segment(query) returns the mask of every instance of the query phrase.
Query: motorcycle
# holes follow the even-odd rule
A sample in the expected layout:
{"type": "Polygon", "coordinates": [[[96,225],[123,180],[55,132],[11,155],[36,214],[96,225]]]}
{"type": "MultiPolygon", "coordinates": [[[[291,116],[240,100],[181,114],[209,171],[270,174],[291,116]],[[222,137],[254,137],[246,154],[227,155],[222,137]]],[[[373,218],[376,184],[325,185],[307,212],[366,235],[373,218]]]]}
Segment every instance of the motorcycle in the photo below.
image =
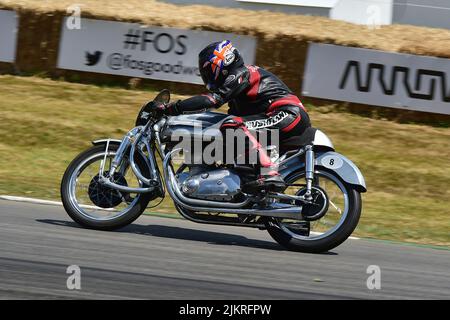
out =
{"type": "MultiPolygon", "coordinates": [[[[196,140],[207,131],[211,137],[210,128],[217,128],[231,116],[222,113],[208,111],[200,113],[175,116],[156,115],[154,105],[170,103],[170,91],[162,90],[155,99],[143,106],[138,115],[135,126],[121,139],[104,139],[93,141],[93,146],[77,156],[66,169],[61,184],[61,197],[65,210],[74,221],[85,227],[100,230],[114,230],[132,223],[155,201],[158,206],[168,192],[177,211],[186,219],[198,223],[258,228],[267,231],[275,241],[287,249],[302,252],[318,253],[328,251],[340,245],[351,235],[358,223],[362,208],[361,194],[367,191],[364,177],[358,168],[347,158],[336,152],[330,139],[319,129],[311,128],[298,138],[281,154],[267,150],[272,160],[277,163],[279,171],[286,183],[286,189],[279,191],[246,189],[247,182],[257,180],[257,171],[254,166],[219,163],[188,163],[182,158],[178,163],[175,155],[185,155],[189,152],[178,147],[171,138],[179,130],[190,133],[191,139],[196,140]],[[157,162],[157,154],[162,161],[157,162]]],[[[220,135],[220,130],[212,131],[220,135]]]]}

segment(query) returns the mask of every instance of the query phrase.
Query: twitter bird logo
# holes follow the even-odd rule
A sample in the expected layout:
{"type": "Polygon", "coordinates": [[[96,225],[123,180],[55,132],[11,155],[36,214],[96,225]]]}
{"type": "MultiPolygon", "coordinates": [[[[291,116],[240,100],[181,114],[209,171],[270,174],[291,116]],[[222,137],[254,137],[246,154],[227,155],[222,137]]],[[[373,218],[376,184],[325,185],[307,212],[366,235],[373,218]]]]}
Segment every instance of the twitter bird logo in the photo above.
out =
{"type": "Polygon", "coordinates": [[[91,54],[90,52],[86,52],[86,63],[84,63],[88,66],[95,66],[100,60],[102,56],[103,52],[99,51],[95,51],[95,53],[91,54]]]}

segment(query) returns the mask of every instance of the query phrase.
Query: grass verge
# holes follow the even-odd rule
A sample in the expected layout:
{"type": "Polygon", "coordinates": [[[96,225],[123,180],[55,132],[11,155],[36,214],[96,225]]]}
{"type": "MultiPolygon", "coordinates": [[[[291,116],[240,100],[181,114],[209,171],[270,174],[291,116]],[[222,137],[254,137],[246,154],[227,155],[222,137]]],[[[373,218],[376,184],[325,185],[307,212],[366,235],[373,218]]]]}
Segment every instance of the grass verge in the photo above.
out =
{"type": "MultiPolygon", "coordinates": [[[[354,236],[359,236],[445,246],[450,246],[450,209],[448,203],[450,191],[447,187],[450,180],[450,129],[411,124],[400,124],[380,119],[372,119],[340,112],[331,106],[320,108],[310,107],[310,113],[314,126],[322,129],[331,137],[338,151],[351,159],[359,166],[366,178],[369,192],[363,196],[364,206],[362,218],[354,236]]],[[[0,194],[5,194],[50,199],[59,199],[59,183],[65,168],[78,153],[90,146],[90,141],[101,137],[112,137],[119,138],[133,126],[136,115],[141,105],[155,95],[153,91],[133,90],[68,83],[33,77],[0,76],[0,194]]],[[[162,213],[175,212],[168,197],[160,206],[149,211],[162,213]]]]}

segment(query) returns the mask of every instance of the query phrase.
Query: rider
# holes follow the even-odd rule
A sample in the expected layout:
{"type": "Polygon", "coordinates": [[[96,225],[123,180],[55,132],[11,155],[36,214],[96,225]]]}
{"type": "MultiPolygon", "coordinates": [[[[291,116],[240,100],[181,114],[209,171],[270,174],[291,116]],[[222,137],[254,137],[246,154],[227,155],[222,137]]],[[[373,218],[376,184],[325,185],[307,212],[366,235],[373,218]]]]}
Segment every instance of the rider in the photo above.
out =
{"type": "Polygon", "coordinates": [[[267,170],[261,170],[262,174],[255,183],[260,186],[267,187],[283,188],[286,184],[278,172],[277,166],[271,162],[266,152],[249,130],[262,128],[279,130],[281,142],[288,137],[301,135],[310,125],[309,117],[301,102],[281,80],[265,69],[251,65],[244,65],[243,58],[229,40],[219,42],[215,42],[209,45],[199,53],[199,68],[201,76],[209,92],[208,94],[200,95],[161,106],[163,113],[173,115],[196,112],[212,108],[218,108],[227,102],[229,106],[228,113],[236,117],[224,122],[222,127],[243,130],[258,153],[259,165],[267,170]]]}

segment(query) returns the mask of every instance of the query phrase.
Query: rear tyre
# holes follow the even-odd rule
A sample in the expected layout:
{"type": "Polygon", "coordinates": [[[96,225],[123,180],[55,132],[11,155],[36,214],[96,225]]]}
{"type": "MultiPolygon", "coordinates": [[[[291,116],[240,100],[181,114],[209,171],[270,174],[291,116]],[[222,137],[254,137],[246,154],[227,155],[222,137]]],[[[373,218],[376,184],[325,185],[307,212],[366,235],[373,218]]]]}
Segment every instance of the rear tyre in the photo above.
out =
{"type": "MultiPolygon", "coordinates": [[[[330,231],[330,234],[324,234],[323,236],[311,237],[308,233],[304,235],[304,230],[297,234],[286,228],[281,220],[274,218],[270,218],[266,220],[266,229],[274,240],[287,249],[294,251],[310,253],[320,253],[328,251],[342,244],[352,233],[356,227],[360,218],[362,207],[362,202],[360,193],[351,186],[342,182],[340,178],[333,172],[319,171],[315,174],[322,174],[325,176],[331,177],[337,181],[345,193],[348,203],[348,207],[345,212],[345,215],[336,227],[330,231]]],[[[290,179],[286,183],[291,183],[302,177],[302,173],[290,179]]]]}

